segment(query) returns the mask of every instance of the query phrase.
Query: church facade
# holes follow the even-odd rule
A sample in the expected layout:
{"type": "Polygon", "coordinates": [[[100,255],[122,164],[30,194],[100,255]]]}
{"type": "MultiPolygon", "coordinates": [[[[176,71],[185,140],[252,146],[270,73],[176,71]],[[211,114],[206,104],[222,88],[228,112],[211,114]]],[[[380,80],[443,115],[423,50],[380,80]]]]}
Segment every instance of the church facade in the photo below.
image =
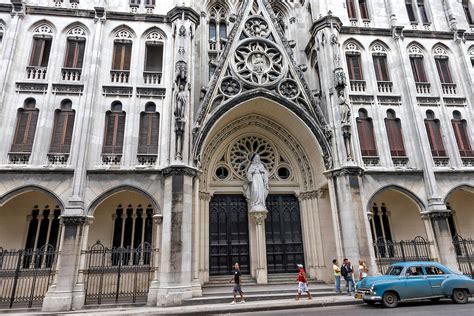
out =
{"type": "Polygon", "coordinates": [[[472,1],[438,0],[432,1],[328,0],[166,0],[0,0],[0,255],[0,308],[40,307],[45,311],[80,309],[86,305],[140,303],[155,306],[172,306],[202,294],[202,286],[229,273],[236,261],[255,283],[266,284],[271,274],[294,273],[297,264],[303,264],[310,278],[333,282],[332,259],[366,260],[371,274],[383,273],[390,263],[407,260],[435,260],[472,277],[474,257],[474,93],[474,5],[472,1]]]}

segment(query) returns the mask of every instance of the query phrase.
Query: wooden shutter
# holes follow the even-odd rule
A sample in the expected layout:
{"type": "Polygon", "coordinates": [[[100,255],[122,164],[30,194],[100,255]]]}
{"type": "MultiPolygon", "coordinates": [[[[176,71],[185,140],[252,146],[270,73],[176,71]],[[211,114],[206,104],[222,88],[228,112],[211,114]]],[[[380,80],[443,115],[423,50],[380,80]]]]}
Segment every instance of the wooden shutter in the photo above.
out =
{"type": "Polygon", "coordinates": [[[388,71],[386,61],[386,56],[373,56],[373,59],[376,76],[377,81],[390,81],[390,79],[388,75],[388,71]]]}
{"type": "Polygon", "coordinates": [[[68,39],[64,66],[66,68],[72,68],[81,69],[83,64],[84,53],[85,47],[85,41],[80,41],[76,40],[68,39]]]}
{"type": "Polygon", "coordinates": [[[21,109],[18,112],[16,129],[15,132],[13,143],[11,147],[11,152],[31,152],[35,135],[38,117],[39,111],[36,109],[27,110],[21,109]]]}
{"type": "Polygon", "coordinates": [[[150,154],[156,155],[158,151],[159,123],[159,113],[142,113],[140,119],[139,140],[138,153],[143,155],[150,154]]]}
{"type": "Polygon", "coordinates": [[[104,139],[103,153],[112,153],[121,154],[123,150],[123,144],[125,128],[125,112],[108,112],[106,115],[106,122],[105,127],[106,127],[104,139]]]}
{"type": "Polygon", "coordinates": [[[411,0],[406,0],[405,3],[405,5],[408,17],[409,17],[409,21],[412,23],[416,23],[417,21],[414,11],[413,6],[413,4],[411,0]]]}
{"type": "Polygon", "coordinates": [[[359,6],[361,17],[361,18],[366,20],[369,19],[368,8],[367,9],[367,4],[366,0],[359,0],[359,6]]]}
{"type": "Polygon", "coordinates": [[[351,80],[363,80],[361,64],[360,57],[359,55],[347,55],[347,63],[349,74],[350,81],[351,80]]]}
{"type": "Polygon", "coordinates": [[[474,20],[473,20],[469,6],[469,0],[463,0],[462,2],[463,8],[466,18],[467,22],[471,25],[473,25],[474,24],[474,20]]]}
{"type": "Polygon", "coordinates": [[[72,137],[74,125],[75,117],[75,111],[67,111],[61,110],[56,112],[55,119],[52,136],[50,149],[50,153],[69,153],[72,141],[72,137]]]}
{"type": "Polygon", "coordinates": [[[424,0],[417,0],[417,4],[419,13],[422,21],[421,22],[426,24],[430,22],[428,16],[424,2],[424,0]]]}
{"type": "Polygon", "coordinates": [[[426,119],[425,120],[425,125],[432,153],[433,158],[434,157],[445,157],[446,153],[442,139],[440,128],[438,120],[426,119]]]}
{"type": "Polygon", "coordinates": [[[405,151],[403,139],[401,127],[401,123],[399,119],[395,119],[385,118],[385,124],[389,143],[391,155],[393,157],[402,157],[406,156],[406,151],[405,151]]]}
{"type": "Polygon", "coordinates": [[[162,44],[156,45],[147,44],[146,47],[146,52],[145,71],[147,71],[162,72],[163,56],[163,46],[162,44]]]}
{"type": "Polygon", "coordinates": [[[415,81],[415,82],[419,82],[424,83],[428,82],[424,68],[423,58],[413,57],[411,57],[410,60],[415,81]]]}
{"type": "Polygon", "coordinates": [[[437,69],[440,79],[441,83],[453,83],[452,77],[450,72],[448,59],[446,58],[435,58],[435,61],[437,69]]]}
{"type": "Polygon", "coordinates": [[[349,19],[355,19],[356,17],[355,9],[354,0],[346,0],[346,5],[349,19]]]}
{"type": "Polygon", "coordinates": [[[112,66],[113,70],[130,70],[131,57],[131,53],[132,47],[131,43],[123,43],[116,42],[114,45],[113,64],[112,66]]]}
{"type": "Polygon", "coordinates": [[[372,121],[371,119],[357,118],[357,122],[358,132],[362,156],[367,157],[365,156],[372,157],[377,156],[377,151],[376,147],[374,131],[372,121]]]}
{"type": "Polygon", "coordinates": [[[452,124],[458,147],[461,157],[473,157],[474,155],[469,139],[467,129],[467,124],[465,120],[461,120],[453,119],[452,124]]]}
{"type": "Polygon", "coordinates": [[[52,42],[50,38],[34,38],[33,41],[33,47],[31,55],[30,60],[29,66],[43,67],[47,67],[48,66],[49,58],[51,47],[51,42],[52,42]]]}

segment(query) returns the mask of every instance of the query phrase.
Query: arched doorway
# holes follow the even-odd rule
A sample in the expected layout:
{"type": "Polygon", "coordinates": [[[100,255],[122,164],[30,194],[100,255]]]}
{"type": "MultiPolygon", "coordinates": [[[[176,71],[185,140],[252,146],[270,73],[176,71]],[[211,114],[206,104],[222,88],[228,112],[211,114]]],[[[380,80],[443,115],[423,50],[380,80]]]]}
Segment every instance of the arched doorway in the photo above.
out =
{"type": "Polygon", "coordinates": [[[94,222],[89,226],[87,247],[85,251],[86,261],[84,280],[85,288],[85,304],[127,303],[146,302],[150,285],[154,278],[158,262],[156,255],[158,244],[156,240],[158,232],[154,223],[159,212],[157,204],[150,196],[139,189],[131,187],[119,187],[104,193],[92,203],[88,212],[94,216],[94,222]]]}
{"type": "MultiPolygon", "coordinates": [[[[255,99],[239,105],[225,115],[214,127],[204,145],[200,159],[203,171],[200,180],[200,207],[203,213],[200,219],[205,228],[201,234],[203,241],[202,246],[206,251],[200,259],[200,269],[208,270],[210,275],[228,274],[233,264],[239,260],[244,262],[243,272],[248,272],[258,280],[257,270],[265,269],[264,273],[280,273],[296,271],[296,264],[301,263],[313,266],[316,253],[322,253],[322,249],[312,250],[321,246],[320,240],[316,240],[314,232],[320,229],[319,223],[309,213],[314,212],[312,201],[307,201],[303,204],[299,195],[326,185],[326,179],[322,174],[324,167],[318,145],[304,123],[286,109],[272,101],[264,99],[255,99]],[[247,169],[254,154],[258,153],[269,174],[269,195],[267,199],[267,208],[269,212],[265,221],[262,238],[257,236],[255,219],[249,216],[247,203],[244,197],[244,185],[247,180],[247,169]],[[257,240],[262,240],[265,254],[262,259],[257,248],[257,240]],[[258,267],[263,261],[265,267],[258,267]],[[290,116],[296,121],[289,121],[290,116]]],[[[318,199],[312,196],[307,199],[318,199]]]]}
{"type": "Polygon", "coordinates": [[[63,208],[61,201],[52,193],[39,187],[25,187],[10,192],[0,199],[0,308],[27,307],[36,307],[40,306],[49,287],[52,283],[57,263],[61,230],[60,218],[63,208]]]}

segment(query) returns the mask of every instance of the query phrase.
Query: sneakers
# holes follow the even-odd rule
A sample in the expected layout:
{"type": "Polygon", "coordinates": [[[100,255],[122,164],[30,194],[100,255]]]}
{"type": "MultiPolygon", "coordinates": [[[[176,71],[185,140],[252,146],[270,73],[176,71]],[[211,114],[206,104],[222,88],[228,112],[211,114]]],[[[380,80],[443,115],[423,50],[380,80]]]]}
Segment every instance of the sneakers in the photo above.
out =
{"type": "Polygon", "coordinates": [[[245,302],[245,300],[241,300],[241,302],[239,303],[244,304],[245,302]]]}
{"type": "Polygon", "coordinates": [[[237,302],[233,301],[229,304],[231,305],[235,305],[236,303],[237,302]]]}

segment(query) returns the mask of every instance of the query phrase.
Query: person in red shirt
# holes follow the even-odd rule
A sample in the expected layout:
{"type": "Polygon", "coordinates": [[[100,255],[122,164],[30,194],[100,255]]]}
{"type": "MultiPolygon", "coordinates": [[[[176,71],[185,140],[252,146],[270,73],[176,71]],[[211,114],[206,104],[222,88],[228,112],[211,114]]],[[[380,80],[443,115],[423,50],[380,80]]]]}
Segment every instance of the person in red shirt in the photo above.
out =
{"type": "Polygon", "coordinates": [[[310,291],[309,292],[308,285],[307,276],[304,270],[304,268],[302,264],[298,264],[297,266],[299,271],[298,274],[297,280],[298,284],[298,293],[296,299],[297,300],[301,299],[300,298],[302,293],[307,293],[309,301],[310,299],[311,301],[312,297],[310,291]]]}

